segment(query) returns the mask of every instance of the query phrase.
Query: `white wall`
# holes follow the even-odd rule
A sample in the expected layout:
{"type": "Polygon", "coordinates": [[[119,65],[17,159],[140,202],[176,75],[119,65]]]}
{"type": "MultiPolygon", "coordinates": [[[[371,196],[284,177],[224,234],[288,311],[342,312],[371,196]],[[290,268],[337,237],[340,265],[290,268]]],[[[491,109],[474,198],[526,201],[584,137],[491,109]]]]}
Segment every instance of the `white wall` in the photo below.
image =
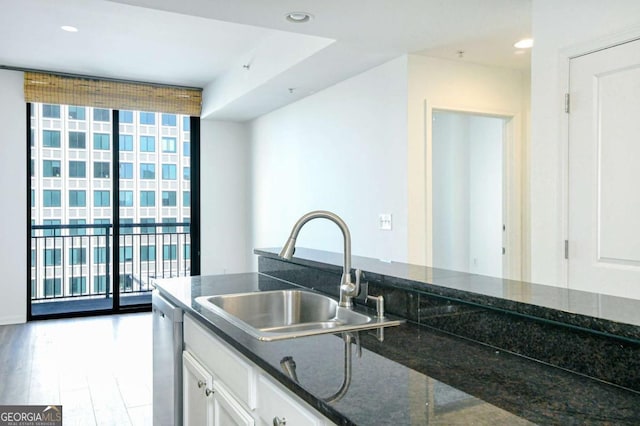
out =
{"type": "Polygon", "coordinates": [[[247,124],[202,120],[201,125],[201,271],[202,275],[247,272],[253,270],[253,260],[250,223],[251,203],[251,194],[249,185],[250,169],[250,155],[247,124]]]}
{"type": "Polygon", "coordinates": [[[2,274],[0,280],[0,324],[21,323],[26,321],[27,283],[27,188],[26,105],[23,94],[23,73],[19,72],[0,70],[0,143],[0,200],[4,200],[0,226],[0,270],[2,274]]]}
{"type": "Polygon", "coordinates": [[[563,90],[566,86],[566,64],[563,51],[567,49],[575,50],[581,46],[597,40],[625,32],[632,27],[637,30],[640,25],[640,2],[633,0],[602,1],[598,0],[534,0],[532,4],[532,26],[535,43],[532,53],[531,88],[532,93],[530,170],[531,176],[531,281],[540,283],[558,285],[565,284],[563,252],[563,207],[562,178],[564,163],[562,150],[566,143],[566,135],[562,131],[563,111],[563,90]]]}
{"type": "Polygon", "coordinates": [[[469,238],[469,272],[489,276],[503,276],[502,260],[503,188],[503,132],[504,122],[502,118],[473,116],[469,118],[469,238]]]}
{"type": "Polygon", "coordinates": [[[499,118],[457,113],[446,111],[433,112],[432,126],[433,132],[433,267],[493,276],[502,276],[502,215],[503,195],[502,168],[503,120],[499,118]]]}
{"type": "MultiPolygon", "coordinates": [[[[407,193],[406,189],[407,123],[407,57],[400,57],[257,119],[251,123],[254,247],[282,246],[295,222],[305,212],[317,209],[331,210],[341,216],[349,226],[352,236],[353,254],[402,261],[407,261],[407,193]],[[381,212],[393,214],[393,231],[378,231],[378,216],[381,212]]],[[[342,252],[342,236],[335,225],[327,221],[316,220],[310,223],[301,231],[298,246],[342,252]]]]}
{"type": "Polygon", "coordinates": [[[469,268],[469,228],[470,224],[469,163],[469,123],[468,116],[461,114],[446,112],[434,112],[432,120],[433,138],[433,222],[433,267],[468,272],[469,268]]]}
{"type": "Polygon", "coordinates": [[[432,235],[431,222],[426,220],[432,207],[427,196],[427,188],[431,188],[431,179],[432,169],[426,166],[431,155],[431,112],[434,108],[441,109],[488,113],[504,116],[513,116],[514,137],[523,149],[516,154],[520,156],[526,154],[526,129],[528,72],[473,64],[457,61],[411,55],[408,64],[408,144],[407,148],[408,198],[408,262],[416,264],[431,264],[432,258],[431,248],[426,242],[425,235],[432,235]]]}

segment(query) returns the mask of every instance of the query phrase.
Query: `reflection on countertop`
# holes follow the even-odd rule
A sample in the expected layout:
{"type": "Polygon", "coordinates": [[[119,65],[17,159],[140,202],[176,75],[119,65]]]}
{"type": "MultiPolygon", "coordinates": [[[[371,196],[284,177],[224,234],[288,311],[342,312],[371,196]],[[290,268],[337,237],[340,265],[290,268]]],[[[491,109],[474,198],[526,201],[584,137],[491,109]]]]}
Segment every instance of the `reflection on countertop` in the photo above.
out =
{"type": "MultiPolygon", "coordinates": [[[[293,284],[261,274],[254,273],[158,280],[154,282],[163,294],[177,303],[209,329],[324,415],[338,424],[384,425],[463,424],[581,424],[607,421],[618,424],[637,424],[640,420],[640,394],[572,373],[416,324],[406,324],[386,329],[384,342],[379,342],[374,332],[359,332],[362,356],[353,355],[351,363],[351,378],[348,388],[342,397],[330,403],[325,398],[340,388],[345,379],[344,364],[345,346],[343,336],[329,334],[275,342],[261,342],[238,329],[222,318],[200,307],[195,301],[196,297],[209,295],[294,288],[293,284]],[[295,360],[297,381],[283,371],[281,361],[288,356],[295,360]]],[[[448,316],[456,312],[437,312],[448,316]]]]}

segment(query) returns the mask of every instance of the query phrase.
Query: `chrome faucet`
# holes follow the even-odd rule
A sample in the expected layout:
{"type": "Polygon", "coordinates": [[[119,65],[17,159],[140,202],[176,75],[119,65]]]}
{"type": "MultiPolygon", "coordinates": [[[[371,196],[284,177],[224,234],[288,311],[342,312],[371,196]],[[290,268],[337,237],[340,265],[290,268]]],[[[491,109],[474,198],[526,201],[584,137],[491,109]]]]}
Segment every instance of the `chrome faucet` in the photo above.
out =
{"type": "Polygon", "coordinates": [[[343,272],[340,285],[340,290],[339,307],[352,308],[353,306],[352,298],[356,297],[359,293],[361,270],[355,270],[355,283],[352,282],[351,271],[351,239],[349,230],[345,222],[337,215],[328,211],[313,211],[304,215],[296,222],[286,243],[278,256],[288,260],[292,258],[295,248],[296,239],[302,227],[308,222],[314,219],[321,218],[327,219],[333,222],[339,227],[342,232],[344,240],[344,249],[343,272]]]}

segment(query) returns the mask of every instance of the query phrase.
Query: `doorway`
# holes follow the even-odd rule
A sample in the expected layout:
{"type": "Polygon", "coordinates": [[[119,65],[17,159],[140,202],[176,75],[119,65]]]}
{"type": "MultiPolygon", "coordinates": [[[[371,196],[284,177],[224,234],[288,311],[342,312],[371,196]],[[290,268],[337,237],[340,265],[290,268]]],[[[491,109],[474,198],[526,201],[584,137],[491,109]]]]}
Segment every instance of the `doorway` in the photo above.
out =
{"type": "Polygon", "coordinates": [[[520,251],[517,244],[512,244],[509,233],[519,234],[519,224],[509,220],[510,209],[509,184],[509,152],[513,143],[510,130],[512,117],[442,109],[433,109],[431,114],[432,134],[431,161],[431,239],[431,267],[497,277],[520,278],[519,265],[520,251]]]}

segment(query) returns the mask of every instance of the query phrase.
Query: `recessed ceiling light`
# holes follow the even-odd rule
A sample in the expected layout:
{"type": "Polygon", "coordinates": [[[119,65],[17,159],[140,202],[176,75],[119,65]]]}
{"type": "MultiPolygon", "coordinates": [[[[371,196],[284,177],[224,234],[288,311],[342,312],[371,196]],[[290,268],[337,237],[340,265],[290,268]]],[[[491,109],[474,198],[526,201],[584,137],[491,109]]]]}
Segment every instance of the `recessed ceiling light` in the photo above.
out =
{"type": "Polygon", "coordinates": [[[313,17],[314,16],[309,13],[305,12],[291,12],[287,14],[286,13],[285,17],[289,22],[298,23],[304,23],[310,21],[313,17]]]}
{"type": "Polygon", "coordinates": [[[72,26],[64,25],[66,26],[61,26],[60,28],[65,31],[70,32],[78,32],[78,28],[72,26]]]}
{"type": "Polygon", "coordinates": [[[534,40],[531,38],[526,38],[521,40],[520,40],[514,44],[514,48],[515,47],[519,49],[525,49],[530,48],[533,46],[534,40]]]}

